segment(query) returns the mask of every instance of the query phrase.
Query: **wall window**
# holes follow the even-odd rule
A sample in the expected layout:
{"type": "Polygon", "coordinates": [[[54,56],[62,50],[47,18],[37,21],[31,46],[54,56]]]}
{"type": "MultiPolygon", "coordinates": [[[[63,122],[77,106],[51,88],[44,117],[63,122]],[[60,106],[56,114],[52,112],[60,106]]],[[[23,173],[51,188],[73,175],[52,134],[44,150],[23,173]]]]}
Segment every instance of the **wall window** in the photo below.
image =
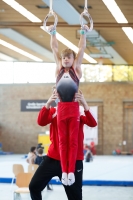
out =
{"type": "MultiPolygon", "coordinates": [[[[55,78],[55,69],[56,65],[55,63],[33,62],[0,62],[0,84],[11,84],[16,83],[14,84],[31,83],[55,83],[56,79],[55,78]]],[[[82,77],[80,81],[81,82],[111,82],[113,81],[118,82],[133,81],[133,66],[123,65],[106,65],[98,64],[94,65],[88,64],[82,64],[81,69],[82,67],[82,77]]]]}

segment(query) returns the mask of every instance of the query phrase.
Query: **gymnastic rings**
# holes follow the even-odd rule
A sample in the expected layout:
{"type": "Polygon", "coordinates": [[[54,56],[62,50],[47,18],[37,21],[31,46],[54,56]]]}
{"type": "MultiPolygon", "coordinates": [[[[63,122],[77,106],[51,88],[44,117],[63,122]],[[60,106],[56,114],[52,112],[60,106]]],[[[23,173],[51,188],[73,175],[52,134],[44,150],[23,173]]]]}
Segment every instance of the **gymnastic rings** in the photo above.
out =
{"type": "Polygon", "coordinates": [[[46,17],[45,17],[43,25],[44,26],[44,30],[48,33],[50,33],[50,31],[48,31],[46,24],[48,20],[49,17],[53,16],[55,20],[54,22],[53,29],[55,30],[58,22],[58,18],[56,14],[54,14],[56,13],[52,11],[54,10],[50,10],[46,17]]]}
{"type": "Polygon", "coordinates": [[[84,29],[83,16],[85,16],[89,18],[90,24],[90,28],[88,27],[90,32],[91,30],[92,32],[93,26],[93,21],[91,16],[88,12],[88,9],[85,7],[83,12],[82,12],[80,16],[80,20],[81,28],[84,29]]]}

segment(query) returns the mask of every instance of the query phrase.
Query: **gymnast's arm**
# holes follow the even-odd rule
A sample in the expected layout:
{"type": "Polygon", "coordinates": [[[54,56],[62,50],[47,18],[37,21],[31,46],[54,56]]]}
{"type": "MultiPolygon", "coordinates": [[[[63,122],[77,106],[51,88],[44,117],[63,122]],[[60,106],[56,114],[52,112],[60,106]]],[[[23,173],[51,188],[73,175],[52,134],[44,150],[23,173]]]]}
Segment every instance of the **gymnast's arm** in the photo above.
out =
{"type": "Polygon", "coordinates": [[[82,63],[84,52],[85,48],[86,48],[86,33],[88,30],[86,25],[84,25],[84,32],[85,34],[81,34],[80,37],[79,43],[78,46],[79,48],[77,56],[74,62],[74,65],[73,66],[76,73],[79,79],[82,77],[81,65],[82,63]]]}
{"type": "Polygon", "coordinates": [[[55,31],[53,35],[52,33],[54,32],[52,30],[51,35],[50,45],[54,56],[54,57],[56,65],[56,69],[55,74],[57,76],[61,67],[61,60],[58,50],[58,42],[56,36],[56,30],[53,30],[55,31]]]}

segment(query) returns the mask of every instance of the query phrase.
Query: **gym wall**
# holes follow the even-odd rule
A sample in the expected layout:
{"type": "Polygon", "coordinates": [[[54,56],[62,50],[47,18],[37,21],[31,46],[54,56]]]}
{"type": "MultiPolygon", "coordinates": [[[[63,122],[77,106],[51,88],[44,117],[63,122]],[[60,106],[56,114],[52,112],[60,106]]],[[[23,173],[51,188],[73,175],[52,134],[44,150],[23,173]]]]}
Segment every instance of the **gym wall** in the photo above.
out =
{"type": "MultiPolygon", "coordinates": [[[[14,84],[8,85],[0,85],[0,141],[3,147],[3,151],[8,151],[16,153],[25,153],[29,152],[30,147],[35,145],[36,147],[38,140],[38,134],[44,132],[49,129],[49,126],[45,127],[41,127],[37,125],[37,118],[38,112],[21,112],[21,100],[41,100],[48,99],[52,92],[52,86],[55,84],[14,84]]],[[[125,111],[124,106],[126,101],[133,105],[133,84],[129,83],[80,83],[80,89],[83,93],[87,101],[90,106],[98,106],[98,133],[99,143],[97,147],[97,154],[110,155],[114,149],[119,148],[123,150],[128,150],[128,146],[121,146],[122,141],[125,140],[126,135],[125,130],[126,130],[125,126],[126,122],[124,121],[125,111]]],[[[131,114],[128,118],[132,118],[131,114]]],[[[128,145],[128,140],[126,144],[128,145]]]]}

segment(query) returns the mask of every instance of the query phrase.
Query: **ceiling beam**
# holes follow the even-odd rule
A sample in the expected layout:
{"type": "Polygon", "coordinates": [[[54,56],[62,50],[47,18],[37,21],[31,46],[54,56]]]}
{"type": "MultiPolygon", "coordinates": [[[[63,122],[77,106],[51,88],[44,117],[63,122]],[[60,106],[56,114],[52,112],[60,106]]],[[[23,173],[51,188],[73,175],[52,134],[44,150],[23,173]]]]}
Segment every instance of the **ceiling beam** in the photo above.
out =
{"type": "MultiPolygon", "coordinates": [[[[9,27],[7,28],[11,27],[9,28],[18,27],[39,27],[43,25],[43,23],[39,23],[25,22],[0,22],[0,28],[4,28],[9,27]]],[[[94,29],[99,28],[114,28],[129,27],[133,27],[133,23],[120,23],[122,24],[114,23],[109,23],[99,22],[101,23],[95,22],[94,25],[94,29]]],[[[58,22],[57,27],[71,27],[71,26],[76,28],[80,28],[80,25],[70,25],[66,23],[62,22],[58,22]]],[[[47,22],[47,24],[48,26],[52,24],[51,22],[47,22]]]]}

